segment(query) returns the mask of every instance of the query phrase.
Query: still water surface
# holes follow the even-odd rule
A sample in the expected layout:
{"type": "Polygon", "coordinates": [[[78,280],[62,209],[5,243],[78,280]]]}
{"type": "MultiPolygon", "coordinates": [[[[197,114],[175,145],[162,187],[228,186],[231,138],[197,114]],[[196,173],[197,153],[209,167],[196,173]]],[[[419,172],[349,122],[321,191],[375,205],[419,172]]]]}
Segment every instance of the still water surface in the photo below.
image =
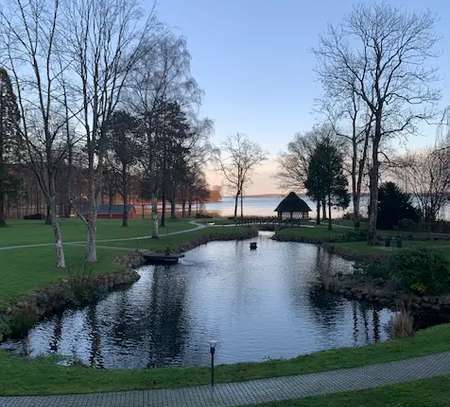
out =
{"type": "MultiPolygon", "coordinates": [[[[274,211],[277,206],[284,197],[284,196],[265,196],[254,197],[250,196],[244,198],[244,215],[249,216],[273,216],[277,215],[274,211]]],[[[221,216],[232,216],[234,212],[234,197],[223,197],[222,201],[205,203],[205,209],[207,212],[217,214],[221,216]]],[[[337,218],[341,217],[346,213],[352,213],[352,203],[350,203],[350,207],[345,210],[337,208],[332,208],[332,218],[337,218]]],[[[450,200],[449,203],[443,207],[439,215],[439,219],[450,221],[450,200]]],[[[368,196],[364,194],[361,198],[361,214],[367,217],[368,196]]],[[[313,210],[310,214],[311,218],[315,216],[315,202],[306,196],[300,196],[309,206],[313,210]]]]}
{"type": "Polygon", "coordinates": [[[357,346],[385,339],[387,335],[384,327],[392,313],[386,309],[378,310],[357,301],[351,301],[323,292],[315,286],[321,274],[329,270],[344,272],[351,270],[352,263],[329,254],[315,245],[272,241],[268,233],[260,232],[257,251],[249,251],[249,241],[213,242],[189,251],[179,265],[169,267],[151,266],[140,268],[141,279],[128,289],[112,293],[98,303],[79,310],[68,310],[41,323],[29,332],[26,338],[14,344],[21,351],[33,357],[45,354],[57,354],[73,357],[85,364],[107,368],[132,368],[177,365],[208,365],[208,340],[218,340],[217,363],[228,363],[290,357],[320,350],[344,346],[357,346]]]}

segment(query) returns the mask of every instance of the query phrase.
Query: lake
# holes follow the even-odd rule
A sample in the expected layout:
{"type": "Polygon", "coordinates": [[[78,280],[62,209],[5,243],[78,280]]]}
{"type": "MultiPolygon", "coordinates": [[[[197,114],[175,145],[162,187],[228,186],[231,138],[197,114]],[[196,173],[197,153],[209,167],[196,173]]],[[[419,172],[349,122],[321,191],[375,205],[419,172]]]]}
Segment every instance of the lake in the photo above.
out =
{"type": "Polygon", "coordinates": [[[288,358],[321,350],[345,346],[359,346],[387,339],[385,326],[392,314],[390,310],[377,308],[362,302],[347,300],[319,289],[317,284],[321,274],[329,271],[346,273],[352,270],[352,263],[325,251],[316,245],[273,241],[270,232],[261,232],[258,238],[258,250],[249,251],[249,241],[212,242],[189,251],[179,264],[174,266],[146,266],[138,270],[141,278],[128,289],[111,293],[99,302],[79,310],[69,310],[41,322],[21,340],[5,344],[30,357],[54,354],[66,356],[87,365],[103,368],[134,368],[168,366],[205,366],[209,362],[208,342],[213,339],[218,341],[217,363],[229,363],[266,360],[272,358],[288,358]]]}
{"type": "MultiPolygon", "coordinates": [[[[250,196],[244,198],[244,216],[273,216],[277,215],[274,211],[278,204],[284,197],[280,195],[281,196],[255,197],[250,196]]],[[[225,197],[221,200],[223,201],[206,203],[205,206],[206,211],[210,213],[216,213],[222,216],[232,216],[234,213],[234,197],[225,197]]],[[[342,217],[344,213],[352,212],[352,203],[346,211],[336,208],[332,208],[332,217],[335,218],[342,217]]],[[[361,201],[361,211],[362,215],[367,215],[368,196],[362,196],[361,201]]],[[[305,196],[301,196],[306,202],[312,210],[310,217],[315,217],[315,203],[309,198],[305,196]]],[[[450,221],[450,203],[442,211],[441,218],[450,221]]]]}

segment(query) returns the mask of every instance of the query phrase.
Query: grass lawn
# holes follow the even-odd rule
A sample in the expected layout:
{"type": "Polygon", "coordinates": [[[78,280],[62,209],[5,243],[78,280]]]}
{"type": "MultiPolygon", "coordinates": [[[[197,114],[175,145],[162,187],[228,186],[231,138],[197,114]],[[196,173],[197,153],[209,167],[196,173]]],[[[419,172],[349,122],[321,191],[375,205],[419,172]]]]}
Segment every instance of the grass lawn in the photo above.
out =
{"type": "MultiPolygon", "coordinates": [[[[8,220],[8,227],[0,229],[0,247],[30,244],[49,243],[53,243],[53,234],[51,226],[43,224],[43,221],[26,220],[8,220]]],[[[99,218],[97,226],[97,240],[109,239],[138,237],[151,235],[151,227],[149,219],[130,219],[128,227],[122,227],[120,219],[107,220],[99,218]]],[[[85,241],[86,228],[83,223],[78,219],[60,219],[63,233],[64,241],[68,242],[73,241],[85,241]]],[[[189,229],[195,227],[187,219],[177,220],[168,219],[166,222],[166,227],[160,228],[160,233],[166,233],[189,229]]]]}
{"type": "Polygon", "coordinates": [[[288,228],[288,227],[284,228],[276,232],[277,237],[278,237],[282,240],[315,242],[319,243],[324,242],[331,242],[342,241],[345,236],[352,229],[342,228],[336,227],[330,230],[324,225],[319,226],[297,227],[288,228]]]}
{"type": "Polygon", "coordinates": [[[339,393],[331,395],[305,398],[297,401],[293,400],[263,404],[259,404],[258,407],[345,407],[349,406],[356,407],[446,407],[450,405],[450,376],[443,376],[434,378],[372,389],[360,391],[339,393]]]}
{"type": "MultiPolygon", "coordinates": [[[[365,259],[386,257],[401,250],[401,248],[377,246],[370,246],[365,242],[337,242],[332,244],[338,254],[345,255],[363,260],[365,259]]],[[[424,241],[417,240],[411,241],[405,240],[403,243],[403,248],[429,248],[440,252],[450,260],[450,241],[440,240],[422,240],[424,241]]]]}
{"type": "MultiPolygon", "coordinates": [[[[402,249],[394,247],[396,242],[392,242],[392,247],[376,246],[369,246],[366,241],[345,241],[347,235],[353,229],[336,226],[335,224],[330,232],[325,225],[310,227],[302,227],[284,228],[275,233],[281,240],[305,242],[328,243],[336,249],[336,253],[360,260],[386,257],[402,249]]],[[[408,240],[406,237],[412,233],[403,234],[397,231],[380,231],[380,235],[387,236],[404,236],[402,248],[430,248],[441,252],[450,259],[450,240],[431,240],[427,238],[430,234],[418,233],[413,234],[416,239],[424,238],[421,240],[408,240]]]]}
{"type": "MultiPolygon", "coordinates": [[[[93,273],[120,271],[120,267],[113,262],[114,257],[127,252],[113,249],[116,248],[147,249],[156,251],[175,250],[190,241],[203,238],[207,235],[218,238],[222,237],[226,238],[238,234],[244,228],[217,227],[188,232],[182,234],[167,236],[163,236],[159,239],[146,239],[104,243],[108,248],[102,248],[102,243],[98,243],[98,263],[85,266],[83,245],[65,245],[65,252],[68,269],[64,272],[56,271],[54,261],[54,250],[52,246],[16,249],[0,251],[0,275],[2,283],[0,287],[0,307],[35,289],[42,288],[58,280],[79,272],[84,266],[93,273]]],[[[98,239],[143,236],[145,223],[136,220],[127,228],[120,227],[120,222],[107,220],[99,222],[98,239]]],[[[4,230],[17,241],[23,238],[23,243],[27,244],[31,242],[25,240],[29,231],[35,244],[48,242],[46,233],[48,227],[39,223],[24,224],[18,221],[18,224],[4,229],[0,229],[0,240],[6,241],[3,235],[4,230]]],[[[175,231],[189,229],[195,227],[186,220],[172,220],[167,223],[166,231],[175,231]]],[[[65,225],[66,230],[70,230],[74,239],[83,236],[83,225],[72,220],[65,225]]],[[[5,247],[12,244],[4,244],[5,247]]]]}
{"type": "MultiPolygon", "coordinates": [[[[57,366],[51,358],[29,360],[0,350],[0,395],[21,395],[74,393],[182,387],[192,385],[208,384],[209,370],[205,368],[165,368],[128,370],[124,369],[97,369],[78,366],[68,367],[57,366]]],[[[248,364],[222,365],[217,368],[216,377],[218,382],[226,382],[309,373],[397,360],[443,351],[450,351],[450,325],[446,324],[420,331],[415,337],[381,343],[359,348],[343,348],[320,352],[288,360],[282,360],[248,364]]]]}

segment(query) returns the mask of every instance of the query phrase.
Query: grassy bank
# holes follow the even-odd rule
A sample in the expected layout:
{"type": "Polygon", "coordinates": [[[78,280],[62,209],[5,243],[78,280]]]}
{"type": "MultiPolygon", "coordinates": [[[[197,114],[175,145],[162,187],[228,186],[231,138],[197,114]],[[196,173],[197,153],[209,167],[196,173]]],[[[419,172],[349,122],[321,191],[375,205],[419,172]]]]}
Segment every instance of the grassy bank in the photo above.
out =
{"type": "Polygon", "coordinates": [[[450,376],[444,376],[407,383],[388,386],[367,390],[351,392],[346,392],[323,396],[304,398],[306,399],[284,401],[265,404],[259,404],[258,407],[343,407],[343,406],[366,407],[446,407],[450,405],[450,376]]]}
{"type": "MultiPolygon", "coordinates": [[[[209,379],[209,370],[205,368],[166,368],[129,370],[119,369],[104,370],[78,366],[68,367],[56,366],[54,360],[48,358],[28,360],[2,351],[0,355],[0,395],[64,394],[70,393],[98,392],[123,390],[168,388],[207,384],[209,379]]],[[[309,373],[343,368],[347,368],[403,359],[438,352],[450,350],[450,325],[441,325],[419,332],[415,337],[376,344],[359,348],[344,348],[320,352],[288,360],[218,366],[216,375],[218,382],[226,382],[309,373]]]]}
{"type": "Polygon", "coordinates": [[[321,226],[297,227],[286,227],[276,232],[276,238],[281,241],[290,241],[305,242],[316,243],[335,242],[344,240],[351,229],[343,228],[334,228],[330,231],[326,226],[320,225],[321,226]]]}
{"type": "MultiPolygon", "coordinates": [[[[159,239],[143,239],[98,243],[98,262],[87,266],[84,261],[84,249],[82,244],[78,245],[66,244],[65,249],[67,264],[67,272],[55,271],[53,246],[11,249],[0,251],[0,274],[2,281],[0,288],[0,307],[17,299],[33,290],[42,288],[62,278],[67,278],[78,273],[83,269],[93,274],[98,273],[120,271],[121,267],[114,262],[114,258],[127,252],[125,249],[147,249],[153,251],[177,251],[187,247],[192,243],[200,243],[210,240],[238,238],[248,232],[248,228],[215,227],[167,236],[163,236],[159,239]]],[[[38,244],[48,242],[48,227],[39,223],[26,224],[20,222],[0,231],[1,241],[0,248],[12,246],[11,241],[16,245],[21,238],[23,244],[38,244]],[[10,235],[10,240],[5,238],[3,231],[10,235]],[[29,242],[25,240],[27,232],[31,237],[29,242]]],[[[129,228],[122,228],[119,221],[100,221],[98,233],[99,240],[104,239],[130,238],[148,235],[149,226],[141,221],[133,221],[129,228]]],[[[167,223],[166,232],[191,229],[195,226],[185,220],[173,220],[167,223]]],[[[72,238],[83,237],[84,227],[73,219],[65,223],[65,230],[71,230],[72,238]]]]}
{"type": "Polygon", "coordinates": [[[316,243],[325,243],[328,248],[336,253],[348,258],[362,261],[386,258],[392,254],[406,248],[429,248],[440,252],[450,259],[450,240],[433,240],[428,238],[422,233],[412,233],[404,234],[394,231],[384,231],[380,232],[380,236],[404,236],[404,240],[402,240],[402,248],[395,247],[393,242],[391,247],[377,246],[369,246],[365,240],[361,241],[354,241],[357,237],[353,232],[351,228],[335,225],[332,230],[328,230],[324,224],[319,226],[294,228],[285,228],[276,232],[275,238],[282,241],[292,241],[316,243]],[[415,240],[410,239],[411,237],[415,240]]]}
{"type": "MultiPolygon", "coordinates": [[[[0,229],[0,247],[5,247],[17,245],[22,245],[48,243],[53,243],[53,233],[50,225],[45,225],[43,221],[29,220],[9,220],[7,227],[0,229]]],[[[151,227],[149,219],[130,219],[128,227],[122,227],[120,219],[99,219],[97,222],[97,238],[98,240],[147,236],[151,235],[151,227]]],[[[83,223],[78,219],[60,219],[64,242],[85,241],[86,229],[83,223]]],[[[193,226],[189,221],[184,219],[179,220],[167,219],[165,227],[160,228],[160,233],[168,233],[193,228],[193,226]]]]}

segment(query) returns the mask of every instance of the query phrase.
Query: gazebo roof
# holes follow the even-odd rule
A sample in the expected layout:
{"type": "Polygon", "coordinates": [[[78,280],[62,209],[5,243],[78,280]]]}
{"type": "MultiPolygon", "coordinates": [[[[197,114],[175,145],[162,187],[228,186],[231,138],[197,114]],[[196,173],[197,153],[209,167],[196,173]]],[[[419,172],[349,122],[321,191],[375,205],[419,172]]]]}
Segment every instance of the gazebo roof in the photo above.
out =
{"type": "Polygon", "coordinates": [[[275,212],[307,212],[311,211],[310,207],[308,206],[306,202],[302,199],[294,192],[290,192],[279,204],[275,210],[275,212]]]}

